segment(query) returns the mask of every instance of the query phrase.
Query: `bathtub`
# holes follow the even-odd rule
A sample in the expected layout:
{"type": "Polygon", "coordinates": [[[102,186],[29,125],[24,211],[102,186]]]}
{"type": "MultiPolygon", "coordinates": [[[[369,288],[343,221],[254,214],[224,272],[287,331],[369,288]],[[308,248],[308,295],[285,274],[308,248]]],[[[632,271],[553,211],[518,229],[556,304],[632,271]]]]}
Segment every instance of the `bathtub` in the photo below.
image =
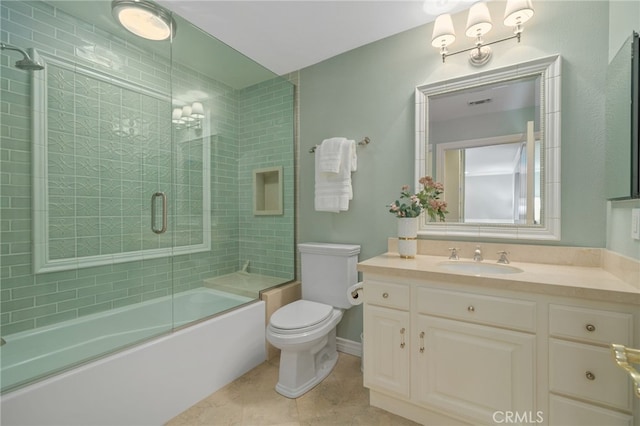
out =
{"type": "MultiPolygon", "coordinates": [[[[131,425],[162,424],[189,407],[265,360],[265,302],[256,301],[215,317],[79,366],[73,369],[2,395],[0,424],[5,425],[31,424],[36,425],[131,425]]],[[[253,300],[247,297],[226,294],[212,289],[201,288],[174,295],[173,310],[171,297],[159,299],[34,330],[7,336],[7,343],[1,349],[3,363],[2,380],[17,384],[27,380],[27,375],[37,375],[102,354],[116,347],[122,347],[170,330],[173,318],[177,327],[207,315],[226,310],[253,300]]]]}

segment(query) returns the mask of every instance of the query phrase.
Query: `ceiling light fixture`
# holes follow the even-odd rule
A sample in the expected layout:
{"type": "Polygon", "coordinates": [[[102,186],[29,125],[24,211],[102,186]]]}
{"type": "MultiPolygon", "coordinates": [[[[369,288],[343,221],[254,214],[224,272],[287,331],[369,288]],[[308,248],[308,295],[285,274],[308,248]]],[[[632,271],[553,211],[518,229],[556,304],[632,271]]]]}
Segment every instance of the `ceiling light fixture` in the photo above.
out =
{"type": "Polygon", "coordinates": [[[488,43],[484,42],[483,37],[491,30],[493,25],[487,5],[483,2],[474,3],[469,10],[465,34],[469,37],[475,38],[475,46],[451,53],[446,48],[453,43],[456,37],[451,17],[448,13],[437,17],[434,24],[432,39],[432,46],[439,48],[443,63],[445,62],[446,57],[465,52],[470,52],[469,62],[475,66],[481,66],[487,63],[492,55],[490,45],[516,38],[519,43],[523,29],[522,25],[533,16],[532,0],[507,0],[503,24],[514,28],[514,35],[509,37],[488,43]]]}
{"type": "Polygon", "coordinates": [[[150,1],[146,0],[113,0],[111,5],[112,7],[112,13],[115,18],[125,29],[138,36],[146,39],[158,41],[165,40],[171,37],[175,37],[176,31],[176,24],[169,11],[150,1]]]}

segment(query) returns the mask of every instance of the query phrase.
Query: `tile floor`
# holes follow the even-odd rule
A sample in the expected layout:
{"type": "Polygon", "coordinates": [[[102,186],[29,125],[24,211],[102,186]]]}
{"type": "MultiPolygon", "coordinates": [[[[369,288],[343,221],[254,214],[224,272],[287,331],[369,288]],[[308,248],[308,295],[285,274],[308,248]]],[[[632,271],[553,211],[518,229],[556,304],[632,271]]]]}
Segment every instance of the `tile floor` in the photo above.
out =
{"type": "Polygon", "coordinates": [[[278,394],[274,389],[278,376],[278,360],[263,363],[233,382],[198,403],[168,422],[166,426],[231,425],[241,425],[245,426],[264,425],[310,426],[337,425],[395,426],[416,425],[416,423],[374,407],[369,406],[369,392],[362,384],[362,374],[360,370],[360,358],[339,352],[339,360],[332,373],[312,390],[296,399],[289,399],[278,394]]]}

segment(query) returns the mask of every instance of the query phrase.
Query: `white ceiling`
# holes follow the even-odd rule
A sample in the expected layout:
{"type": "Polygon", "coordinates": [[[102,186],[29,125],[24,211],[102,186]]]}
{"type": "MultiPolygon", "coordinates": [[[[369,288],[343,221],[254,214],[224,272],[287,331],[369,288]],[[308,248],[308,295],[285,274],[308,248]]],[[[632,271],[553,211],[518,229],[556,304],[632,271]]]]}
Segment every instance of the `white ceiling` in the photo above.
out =
{"type": "Polygon", "coordinates": [[[369,43],[433,21],[439,13],[449,12],[453,13],[468,8],[474,0],[427,0],[423,10],[423,0],[283,0],[276,1],[265,0],[158,0],[161,4],[240,52],[280,75],[309,66],[331,57],[369,43]]]}

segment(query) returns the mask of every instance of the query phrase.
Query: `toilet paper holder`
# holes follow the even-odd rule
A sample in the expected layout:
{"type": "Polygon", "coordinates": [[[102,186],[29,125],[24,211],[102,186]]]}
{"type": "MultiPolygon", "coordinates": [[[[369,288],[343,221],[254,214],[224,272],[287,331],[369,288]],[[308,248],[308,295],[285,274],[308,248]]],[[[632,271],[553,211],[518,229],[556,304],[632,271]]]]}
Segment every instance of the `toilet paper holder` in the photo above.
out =
{"type": "Polygon", "coordinates": [[[355,299],[356,299],[361,295],[358,293],[364,289],[361,287],[360,287],[352,291],[351,292],[351,296],[355,299]]]}

